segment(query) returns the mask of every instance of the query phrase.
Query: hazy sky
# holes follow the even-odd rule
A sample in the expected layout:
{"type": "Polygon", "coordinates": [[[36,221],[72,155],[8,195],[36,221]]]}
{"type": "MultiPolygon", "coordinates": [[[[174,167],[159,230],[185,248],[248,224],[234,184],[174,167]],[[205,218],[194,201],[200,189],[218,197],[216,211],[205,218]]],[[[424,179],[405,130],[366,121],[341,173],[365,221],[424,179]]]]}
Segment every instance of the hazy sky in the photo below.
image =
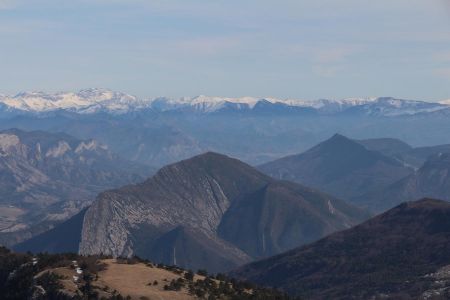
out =
{"type": "Polygon", "coordinates": [[[48,1],[32,0],[0,0],[0,93],[12,94],[24,90],[75,90],[88,87],[105,87],[142,96],[192,96],[201,94],[228,96],[264,96],[304,98],[337,98],[357,96],[392,96],[417,99],[438,100],[450,98],[450,0],[294,0],[290,1],[240,0],[159,0],[69,0],[48,1]]]}

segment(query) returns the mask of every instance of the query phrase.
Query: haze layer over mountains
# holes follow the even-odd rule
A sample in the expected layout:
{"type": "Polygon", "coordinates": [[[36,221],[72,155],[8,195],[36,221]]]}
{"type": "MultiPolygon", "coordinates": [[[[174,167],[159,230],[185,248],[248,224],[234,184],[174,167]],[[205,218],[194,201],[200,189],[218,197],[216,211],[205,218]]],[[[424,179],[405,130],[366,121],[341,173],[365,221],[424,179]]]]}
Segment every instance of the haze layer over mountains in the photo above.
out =
{"type": "Polygon", "coordinates": [[[430,146],[450,143],[450,138],[447,133],[450,123],[448,116],[450,111],[449,103],[434,103],[422,101],[405,100],[387,97],[375,98],[360,98],[337,100],[306,100],[246,97],[242,98],[212,97],[203,96],[188,98],[173,99],[164,97],[147,99],[141,99],[124,93],[101,89],[88,89],[77,92],[57,93],[32,92],[20,93],[14,96],[0,96],[0,128],[7,129],[14,127],[26,130],[39,129],[52,132],[62,131],[80,139],[95,139],[107,145],[110,150],[128,159],[159,167],[209,151],[219,152],[242,160],[253,165],[261,164],[291,154],[297,154],[308,149],[338,132],[349,137],[361,139],[374,138],[398,138],[414,146],[430,146]]]}

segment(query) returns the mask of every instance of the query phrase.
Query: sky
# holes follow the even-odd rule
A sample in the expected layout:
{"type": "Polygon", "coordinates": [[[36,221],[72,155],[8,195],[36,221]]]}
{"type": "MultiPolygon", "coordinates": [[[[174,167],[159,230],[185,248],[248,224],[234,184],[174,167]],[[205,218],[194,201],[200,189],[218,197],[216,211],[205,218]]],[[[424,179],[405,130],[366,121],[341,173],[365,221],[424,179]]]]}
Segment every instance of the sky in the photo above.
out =
{"type": "Polygon", "coordinates": [[[271,1],[261,0],[69,0],[0,0],[0,93],[9,94],[31,90],[64,91],[95,87],[109,88],[143,97],[212,95],[233,97],[248,96],[309,99],[384,96],[433,101],[450,98],[450,0],[276,0],[271,1]]]}

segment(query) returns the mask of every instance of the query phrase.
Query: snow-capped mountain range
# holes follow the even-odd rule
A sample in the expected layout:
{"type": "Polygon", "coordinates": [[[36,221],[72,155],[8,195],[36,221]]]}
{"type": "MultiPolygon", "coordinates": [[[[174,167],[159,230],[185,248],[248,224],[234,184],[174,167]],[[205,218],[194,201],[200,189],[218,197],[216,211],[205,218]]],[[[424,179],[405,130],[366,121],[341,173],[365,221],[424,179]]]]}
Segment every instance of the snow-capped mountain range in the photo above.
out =
{"type": "Polygon", "coordinates": [[[185,111],[201,113],[213,113],[228,109],[244,111],[251,111],[264,104],[269,111],[271,106],[287,109],[293,108],[298,109],[309,109],[321,114],[332,114],[346,112],[361,113],[367,115],[388,116],[413,115],[423,113],[430,113],[450,110],[450,100],[445,100],[437,103],[422,101],[397,99],[389,97],[355,98],[350,98],[338,100],[323,99],[315,100],[289,99],[245,97],[236,98],[200,96],[194,97],[171,98],[163,97],[143,99],[125,93],[112,91],[107,89],[96,89],[92,88],[74,92],[59,92],[55,93],[35,92],[23,92],[13,96],[0,95],[0,104],[2,111],[9,112],[13,111],[17,112],[40,113],[60,110],[88,114],[103,112],[114,114],[123,114],[128,112],[149,109],[161,112],[174,111],[185,111]]]}
{"type": "Polygon", "coordinates": [[[63,110],[74,111],[84,113],[93,113],[102,110],[107,110],[113,112],[126,112],[132,109],[146,108],[148,101],[141,100],[134,96],[119,92],[115,92],[107,89],[86,89],[78,92],[59,92],[55,93],[35,92],[23,92],[13,96],[6,96],[0,95],[0,102],[6,109],[31,112],[45,112],[59,110],[63,110]]]}

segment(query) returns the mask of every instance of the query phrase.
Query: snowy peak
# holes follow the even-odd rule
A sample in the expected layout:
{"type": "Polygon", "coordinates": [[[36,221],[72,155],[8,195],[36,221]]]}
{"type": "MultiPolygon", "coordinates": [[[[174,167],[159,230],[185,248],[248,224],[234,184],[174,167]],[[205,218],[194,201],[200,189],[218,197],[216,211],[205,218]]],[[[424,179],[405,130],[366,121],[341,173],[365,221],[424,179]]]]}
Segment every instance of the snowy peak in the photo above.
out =
{"type": "Polygon", "coordinates": [[[44,112],[58,110],[64,110],[88,113],[98,112],[103,109],[110,111],[128,111],[132,108],[145,106],[143,101],[139,100],[134,96],[105,89],[85,89],[76,93],[70,92],[44,93],[46,92],[23,92],[13,96],[0,96],[0,102],[6,105],[7,107],[21,111],[36,112],[44,112]]]}
{"type": "MultiPolygon", "coordinates": [[[[248,97],[233,98],[227,97],[205,96],[201,95],[194,97],[183,97],[178,99],[164,98],[158,98],[152,101],[152,107],[162,111],[186,109],[189,108],[198,112],[205,112],[205,113],[218,111],[226,107],[231,104],[237,104],[234,106],[238,109],[252,109],[259,102],[263,100],[262,98],[248,97]]],[[[263,99],[274,103],[281,102],[281,100],[268,98],[270,99],[263,99]]]]}
{"type": "Polygon", "coordinates": [[[273,105],[283,105],[287,107],[312,109],[321,114],[331,114],[346,113],[367,115],[374,116],[386,116],[390,117],[404,115],[412,115],[420,113],[430,113],[450,108],[449,106],[442,103],[436,103],[413,100],[406,100],[389,97],[347,98],[338,100],[334,99],[305,100],[299,99],[256,98],[252,97],[231,98],[225,97],[209,97],[204,95],[195,97],[184,97],[179,99],[163,98],[159,98],[152,101],[152,108],[159,111],[174,111],[172,110],[206,113],[217,112],[232,107],[236,110],[252,110],[260,104],[273,105]]]}
{"type": "Polygon", "coordinates": [[[3,112],[23,112],[40,113],[61,110],[87,114],[102,112],[114,114],[122,114],[130,112],[150,109],[160,112],[176,111],[187,113],[198,113],[205,114],[226,111],[239,111],[244,112],[249,111],[262,112],[261,107],[264,107],[264,112],[271,111],[279,113],[285,110],[292,113],[299,112],[305,109],[326,115],[344,113],[391,117],[403,115],[412,115],[420,113],[432,113],[443,110],[450,110],[450,100],[443,101],[436,103],[422,101],[398,99],[390,97],[381,97],[333,99],[306,100],[300,99],[281,99],[268,97],[264,98],[252,97],[222,97],[201,95],[194,97],[171,98],[165,97],[142,99],[125,93],[99,88],[92,88],[74,92],[59,92],[55,93],[35,92],[23,92],[13,96],[0,95],[0,106],[3,112]]]}
{"type": "Polygon", "coordinates": [[[288,107],[310,108],[329,113],[334,113],[342,111],[347,108],[352,106],[361,105],[374,101],[377,98],[352,98],[340,100],[329,100],[325,99],[315,100],[291,99],[282,99],[270,97],[259,98],[257,97],[221,97],[200,95],[195,97],[183,97],[178,99],[164,98],[157,98],[152,101],[152,107],[159,111],[180,110],[185,110],[189,108],[194,111],[210,113],[211,112],[216,112],[228,107],[233,106],[236,110],[253,109],[260,103],[284,105],[288,107]]]}
{"type": "Polygon", "coordinates": [[[414,115],[424,113],[433,113],[442,110],[448,110],[450,106],[439,103],[428,102],[424,101],[399,99],[390,97],[381,97],[369,103],[362,105],[358,105],[350,108],[348,112],[357,113],[361,113],[366,115],[379,116],[383,116],[392,117],[404,115],[414,115]]]}

